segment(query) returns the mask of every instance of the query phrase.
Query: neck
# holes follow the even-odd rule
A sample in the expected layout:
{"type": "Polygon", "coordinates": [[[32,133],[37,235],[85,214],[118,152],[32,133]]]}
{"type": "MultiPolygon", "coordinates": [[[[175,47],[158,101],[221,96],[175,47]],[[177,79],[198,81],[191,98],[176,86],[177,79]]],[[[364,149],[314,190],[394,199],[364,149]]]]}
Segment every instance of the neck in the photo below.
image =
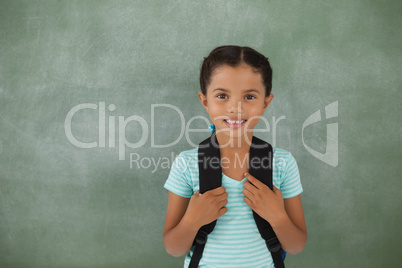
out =
{"type": "Polygon", "coordinates": [[[252,130],[245,135],[242,135],[238,137],[230,137],[226,135],[223,134],[225,133],[217,133],[217,138],[218,142],[221,147],[220,148],[221,153],[223,152],[227,154],[242,153],[248,153],[251,145],[253,134],[252,130]]]}

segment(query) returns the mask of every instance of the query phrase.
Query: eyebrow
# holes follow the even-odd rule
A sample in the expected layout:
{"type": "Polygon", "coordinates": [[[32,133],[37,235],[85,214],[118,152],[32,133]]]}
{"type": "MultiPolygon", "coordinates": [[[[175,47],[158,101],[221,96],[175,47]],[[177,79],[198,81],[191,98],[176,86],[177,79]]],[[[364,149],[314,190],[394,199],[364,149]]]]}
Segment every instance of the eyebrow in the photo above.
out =
{"type": "MultiPolygon", "coordinates": [[[[249,89],[247,90],[242,91],[245,93],[258,93],[258,94],[261,92],[256,89],[249,89]]],[[[216,88],[211,92],[221,91],[226,92],[226,93],[230,91],[229,90],[222,88],[216,88]]]]}

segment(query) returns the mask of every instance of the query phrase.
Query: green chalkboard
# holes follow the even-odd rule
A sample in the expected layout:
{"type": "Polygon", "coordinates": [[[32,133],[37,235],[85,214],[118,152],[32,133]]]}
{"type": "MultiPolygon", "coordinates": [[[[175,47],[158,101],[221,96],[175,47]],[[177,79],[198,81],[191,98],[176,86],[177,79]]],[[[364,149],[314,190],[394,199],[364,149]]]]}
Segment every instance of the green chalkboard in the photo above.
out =
{"type": "Polygon", "coordinates": [[[302,198],[310,238],[301,254],[287,257],[286,267],[397,267],[401,264],[402,232],[400,226],[402,219],[401,81],[402,5],[400,1],[265,1],[142,1],[12,1],[0,0],[0,267],[181,267],[183,258],[174,258],[165,252],[162,235],[168,192],[163,188],[172,160],[181,151],[190,149],[207,136],[207,115],[197,97],[199,68],[202,60],[215,46],[230,44],[251,46],[269,57],[274,70],[273,89],[274,99],[258,127],[264,131],[256,135],[278,147],[291,151],[298,163],[304,189],[302,198]]]}

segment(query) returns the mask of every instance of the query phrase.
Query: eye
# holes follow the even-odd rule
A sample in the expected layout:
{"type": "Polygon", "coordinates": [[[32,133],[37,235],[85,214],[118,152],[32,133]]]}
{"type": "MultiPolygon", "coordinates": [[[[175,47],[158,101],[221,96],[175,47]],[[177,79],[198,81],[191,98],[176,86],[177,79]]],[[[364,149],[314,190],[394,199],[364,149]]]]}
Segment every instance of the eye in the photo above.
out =
{"type": "Polygon", "coordinates": [[[227,99],[228,98],[226,94],[222,93],[218,95],[217,94],[217,98],[222,99],[227,99]]]}
{"type": "Polygon", "coordinates": [[[245,99],[250,100],[255,99],[255,96],[251,95],[247,95],[246,94],[245,99]]]}

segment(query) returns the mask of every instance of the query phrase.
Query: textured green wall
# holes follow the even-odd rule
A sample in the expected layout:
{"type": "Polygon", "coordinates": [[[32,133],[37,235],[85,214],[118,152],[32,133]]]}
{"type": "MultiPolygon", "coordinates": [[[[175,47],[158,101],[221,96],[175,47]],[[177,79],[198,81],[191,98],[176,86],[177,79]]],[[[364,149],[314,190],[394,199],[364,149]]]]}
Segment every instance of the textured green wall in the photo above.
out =
{"type": "MultiPolygon", "coordinates": [[[[65,1],[0,1],[0,267],[181,267],[183,258],[173,258],[166,253],[161,239],[168,193],[163,188],[173,157],[206,137],[207,133],[189,133],[189,139],[181,135],[185,125],[197,115],[207,116],[197,98],[199,68],[202,58],[217,45],[232,44],[251,46],[268,56],[274,69],[273,93],[275,98],[265,114],[271,130],[257,135],[276,146],[291,151],[298,162],[304,189],[302,197],[310,238],[303,253],[286,258],[287,267],[396,267],[402,262],[401,201],[401,81],[402,5],[400,1],[153,1],[65,1]],[[302,128],[308,117],[319,110],[323,119],[302,128]],[[311,150],[323,154],[332,146],[325,161],[314,156],[311,150]],[[71,137],[93,148],[78,148],[71,137]],[[139,148],[123,145],[124,138],[139,148]],[[177,141],[174,145],[163,148],[156,147],[177,141]]],[[[189,127],[206,129],[206,122],[197,118],[189,127]]]]}

